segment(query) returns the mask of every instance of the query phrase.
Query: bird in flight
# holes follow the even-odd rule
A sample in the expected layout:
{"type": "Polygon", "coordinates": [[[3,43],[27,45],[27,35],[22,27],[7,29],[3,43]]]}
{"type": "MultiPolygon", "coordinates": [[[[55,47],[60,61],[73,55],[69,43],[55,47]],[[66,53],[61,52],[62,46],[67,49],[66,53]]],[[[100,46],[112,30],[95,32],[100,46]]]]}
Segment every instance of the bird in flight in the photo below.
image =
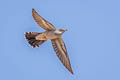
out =
{"type": "Polygon", "coordinates": [[[52,44],[53,47],[55,52],[56,52],[56,54],[64,66],[73,74],[73,73],[70,62],[67,52],[66,47],[63,40],[61,36],[62,36],[63,33],[67,31],[68,30],[62,29],[56,29],[51,23],[47,21],[38,14],[35,10],[36,9],[32,9],[32,15],[37,24],[44,29],[45,29],[45,32],[26,32],[24,35],[26,39],[27,39],[29,44],[34,48],[34,47],[38,47],[46,41],[49,40],[51,40],[52,44]]]}

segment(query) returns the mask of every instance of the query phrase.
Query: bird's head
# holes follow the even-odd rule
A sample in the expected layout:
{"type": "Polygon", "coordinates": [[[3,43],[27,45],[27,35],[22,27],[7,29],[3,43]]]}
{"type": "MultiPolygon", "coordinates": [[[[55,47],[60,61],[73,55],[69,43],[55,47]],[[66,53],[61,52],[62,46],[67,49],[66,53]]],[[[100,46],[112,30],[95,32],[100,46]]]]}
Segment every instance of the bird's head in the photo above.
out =
{"type": "Polygon", "coordinates": [[[55,34],[61,35],[68,30],[64,29],[57,29],[59,30],[55,30],[55,34]]]}

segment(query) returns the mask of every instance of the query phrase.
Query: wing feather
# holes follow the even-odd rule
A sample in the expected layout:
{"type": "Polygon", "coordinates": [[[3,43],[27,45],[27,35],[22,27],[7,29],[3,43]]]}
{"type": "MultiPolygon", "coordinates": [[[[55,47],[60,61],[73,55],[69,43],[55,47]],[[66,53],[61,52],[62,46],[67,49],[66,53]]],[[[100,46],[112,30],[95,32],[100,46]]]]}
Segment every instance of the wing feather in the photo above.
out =
{"type": "Polygon", "coordinates": [[[39,26],[48,31],[51,30],[56,30],[56,28],[50,23],[43,18],[33,9],[32,10],[32,15],[34,19],[37,23],[39,26]]]}
{"type": "Polygon", "coordinates": [[[53,47],[55,52],[56,52],[56,54],[65,67],[73,74],[73,73],[70,62],[67,52],[66,47],[63,40],[61,39],[63,38],[57,38],[59,39],[55,39],[51,40],[52,42],[53,47]]]}

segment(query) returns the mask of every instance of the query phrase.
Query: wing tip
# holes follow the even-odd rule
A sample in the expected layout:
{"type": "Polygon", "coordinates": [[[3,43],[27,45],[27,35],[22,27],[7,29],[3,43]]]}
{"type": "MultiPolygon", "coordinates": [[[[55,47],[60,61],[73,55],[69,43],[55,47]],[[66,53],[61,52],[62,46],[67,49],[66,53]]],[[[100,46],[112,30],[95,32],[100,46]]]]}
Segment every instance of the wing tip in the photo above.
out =
{"type": "Polygon", "coordinates": [[[32,14],[36,13],[36,12],[34,8],[32,8],[32,14]]]}
{"type": "Polygon", "coordinates": [[[71,71],[71,74],[74,75],[73,71],[71,71]]]}
{"type": "Polygon", "coordinates": [[[74,72],[73,72],[71,67],[69,68],[68,69],[73,76],[74,72]]]}
{"type": "Polygon", "coordinates": [[[32,7],[32,11],[35,11],[34,7],[33,9],[32,7]]]}

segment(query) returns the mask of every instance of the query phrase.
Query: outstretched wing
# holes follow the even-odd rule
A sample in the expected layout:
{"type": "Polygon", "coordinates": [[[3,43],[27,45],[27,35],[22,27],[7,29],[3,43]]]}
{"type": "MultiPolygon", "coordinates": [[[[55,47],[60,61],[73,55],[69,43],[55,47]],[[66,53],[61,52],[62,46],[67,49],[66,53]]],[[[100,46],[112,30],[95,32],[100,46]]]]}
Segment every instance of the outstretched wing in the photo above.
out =
{"type": "Polygon", "coordinates": [[[73,73],[70,62],[67,52],[64,42],[62,39],[63,38],[57,38],[59,39],[55,39],[51,40],[52,42],[53,47],[55,52],[56,52],[56,54],[65,67],[73,74],[73,73]]]}
{"type": "Polygon", "coordinates": [[[32,15],[34,19],[37,23],[39,26],[48,31],[51,30],[56,30],[56,28],[50,23],[43,18],[33,9],[32,10],[32,15]]]}

